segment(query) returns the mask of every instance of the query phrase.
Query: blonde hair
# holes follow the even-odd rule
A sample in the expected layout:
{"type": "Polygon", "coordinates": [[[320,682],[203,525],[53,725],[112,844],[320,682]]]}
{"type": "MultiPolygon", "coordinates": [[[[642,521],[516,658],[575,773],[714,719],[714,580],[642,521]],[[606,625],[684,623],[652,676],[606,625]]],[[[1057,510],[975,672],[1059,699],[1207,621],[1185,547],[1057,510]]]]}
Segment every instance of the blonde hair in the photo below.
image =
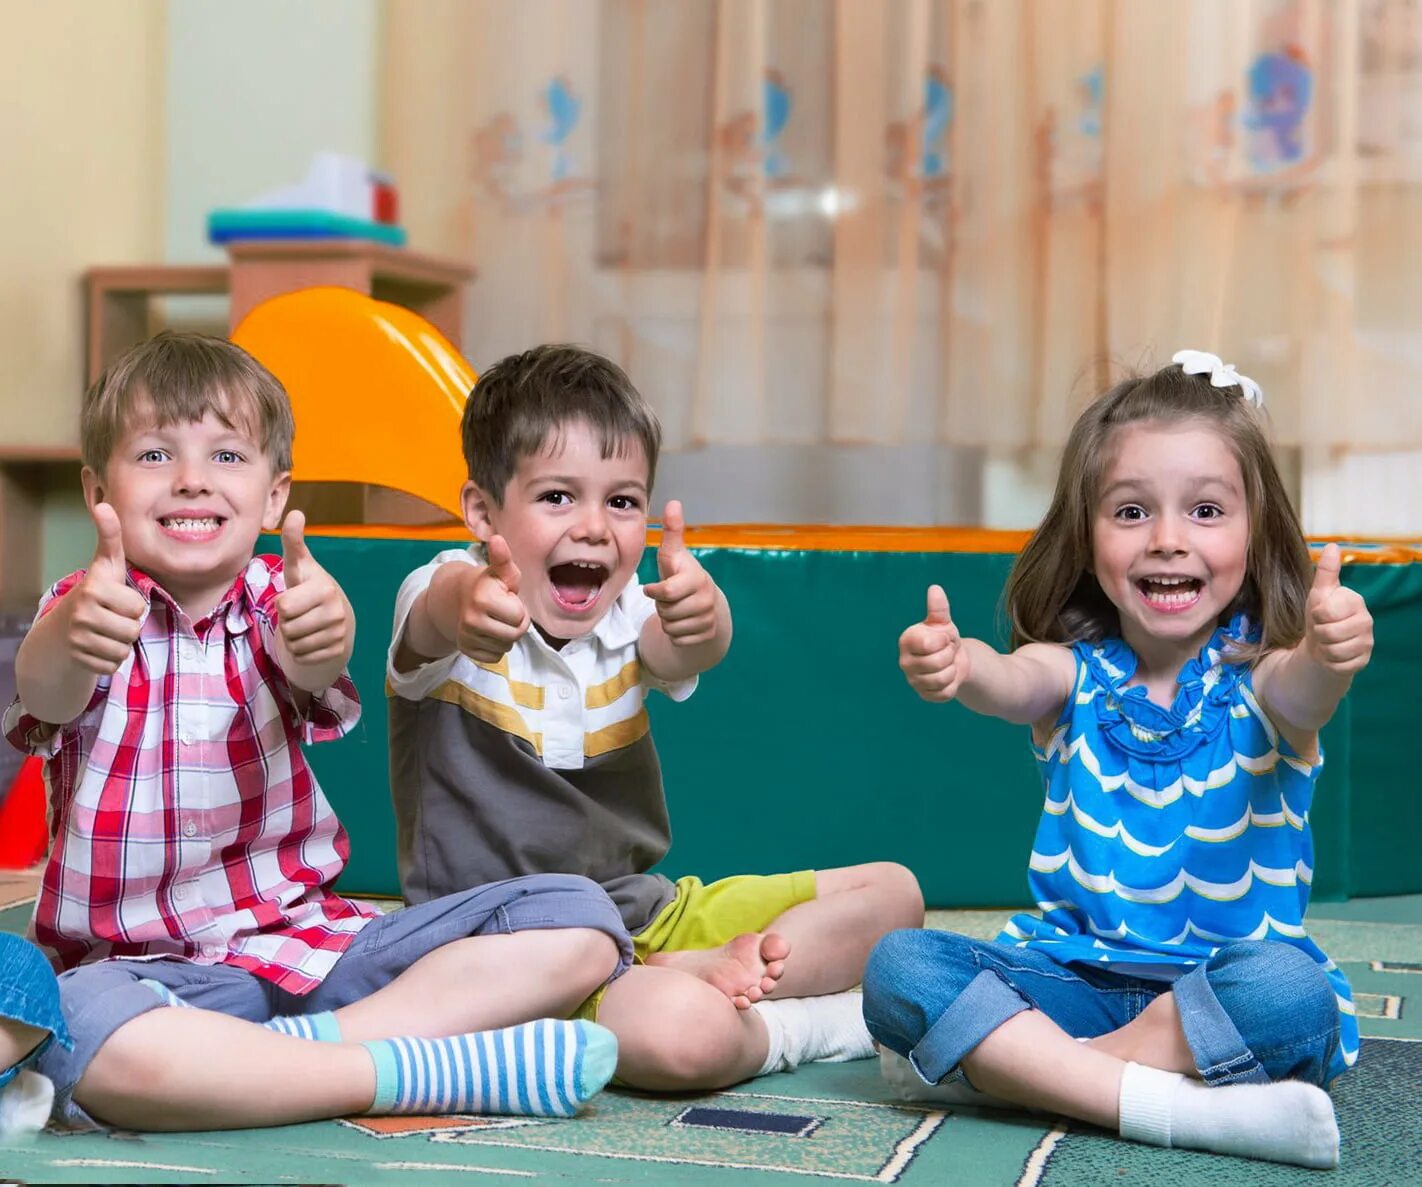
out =
{"type": "Polygon", "coordinates": [[[85,465],[102,475],[118,441],[139,409],[149,414],[155,427],[200,421],[210,411],[225,427],[247,431],[257,440],[278,474],[291,470],[294,421],[289,399],[281,383],[256,359],[230,341],[204,334],[163,332],[127,351],[84,393],[80,422],[81,457],[85,465]]]}
{"type": "Polygon", "coordinates": [[[1113,435],[1124,426],[1141,422],[1176,423],[1198,420],[1216,431],[1234,453],[1243,475],[1249,530],[1244,584],[1224,617],[1243,611],[1262,630],[1258,644],[1231,649],[1231,660],[1254,662],[1268,651],[1296,644],[1303,636],[1305,602],[1312,578],[1312,567],[1301,527],[1272,457],[1261,413],[1245,401],[1238,386],[1212,388],[1209,375],[1186,375],[1178,364],[1121,382],[1087,407],[1070,432],[1050,507],[1014,564],[1004,592],[1013,648],[1027,642],[1095,642],[1120,633],[1119,614],[1091,572],[1093,554],[1092,527],[1103,476],[1111,460],[1113,435]]]}

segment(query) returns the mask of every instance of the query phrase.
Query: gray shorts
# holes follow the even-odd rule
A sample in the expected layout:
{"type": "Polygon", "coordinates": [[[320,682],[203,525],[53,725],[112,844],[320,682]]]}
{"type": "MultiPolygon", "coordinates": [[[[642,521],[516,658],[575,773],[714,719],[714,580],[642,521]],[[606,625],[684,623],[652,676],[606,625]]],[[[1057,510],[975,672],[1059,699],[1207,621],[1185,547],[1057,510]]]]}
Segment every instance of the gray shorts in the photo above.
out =
{"type": "Polygon", "coordinates": [[[143,980],[158,981],[189,1005],[261,1024],[278,1015],[300,1015],[338,1009],[383,988],[423,956],[457,939],[559,928],[590,928],[614,937],[622,954],[614,978],[632,963],[632,943],[618,911],[601,887],[581,876],[542,874],[505,880],[393,911],[371,921],[362,929],[322,983],[306,995],[294,995],[244,969],[224,964],[206,965],[175,958],[148,960],[110,959],[76,967],[59,976],[60,1000],[73,1043],[72,1051],[52,1043],[35,1068],[55,1082],[54,1120],[76,1129],[100,1127],[72,1099],[72,1093],[98,1051],[119,1027],[163,1003],[143,980]]]}

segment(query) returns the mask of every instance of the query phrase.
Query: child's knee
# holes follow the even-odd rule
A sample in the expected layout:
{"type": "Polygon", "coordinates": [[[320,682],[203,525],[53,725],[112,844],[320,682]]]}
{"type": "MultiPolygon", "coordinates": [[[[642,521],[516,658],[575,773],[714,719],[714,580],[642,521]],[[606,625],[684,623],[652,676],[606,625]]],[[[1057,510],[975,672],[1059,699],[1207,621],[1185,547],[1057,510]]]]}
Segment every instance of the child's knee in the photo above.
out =
{"type": "Polygon", "coordinates": [[[1340,1013],[1334,988],[1316,960],[1303,950],[1279,941],[1246,941],[1225,946],[1211,958],[1206,967],[1207,980],[1222,1008],[1272,1080],[1295,1078],[1321,1083],[1338,1039],[1340,1013]]]}
{"type": "Polygon", "coordinates": [[[878,1037],[877,1026],[897,1030],[923,1030],[939,1018],[980,970],[974,961],[966,939],[951,933],[912,928],[895,930],[882,937],[871,951],[863,978],[865,1017],[870,1029],[878,1037]]]}
{"type": "MultiPolygon", "coordinates": [[[[673,982],[659,986],[654,998],[641,998],[636,1008],[636,1026],[615,1025],[622,1051],[622,1062],[664,1089],[693,1088],[732,1083],[754,1072],[754,1067],[747,1069],[747,1051],[753,1032],[749,1011],[738,1010],[726,996],[698,979],[680,976],[673,982]]],[[[609,1020],[606,1001],[598,1019],[606,1024],[609,1020]]]]}
{"type": "Polygon", "coordinates": [[[888,928],[917,928],[922,926],[924,918],[924,899],[920,885],[914,873],[907,867],[895,862],[875,862],[867,867],[874,884],[880,891],[884,900],[882,915],[888,928]]]}
{"type": "Polygon", "coordinates": [[[592,928],[575,928],[568,931],[570,951],[569,970],[586,996],[608,981],[621,969],[623,964],[621,948],[614,937],[603,931],[592,928]]]}

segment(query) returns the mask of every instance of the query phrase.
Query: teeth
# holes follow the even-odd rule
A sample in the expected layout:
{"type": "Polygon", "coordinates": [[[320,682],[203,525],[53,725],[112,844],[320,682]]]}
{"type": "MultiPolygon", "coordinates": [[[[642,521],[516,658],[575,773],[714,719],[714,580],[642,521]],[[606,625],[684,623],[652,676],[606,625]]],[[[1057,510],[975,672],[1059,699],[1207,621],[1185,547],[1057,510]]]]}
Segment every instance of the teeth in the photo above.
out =
{"type": "Polygon", "coordinates": [[[198,519],[192,518],[184,518],[170,517],[162,521],[166,526],[178,530],[190,531],[211,529],[216,527],[218,522],[216,518],[211,517],[198,519]]]}
{"type": "Polygon", "coordinates": [[[1163,576],[1159,577],[1150,577],[1145,579],[1152,584],[1169,586],[1183,584],[1193,579],[1182,576],[1163,576]]]}
{"type": "Polygon", "coordinates": [[[1151,592],[1148,599],[1153,603],[1169,606],[1176,605],[1183,605],[1193,602],[1196,596],[1193,592],[1189,593],[1171,593],[1161,594],[1151,592]]]}

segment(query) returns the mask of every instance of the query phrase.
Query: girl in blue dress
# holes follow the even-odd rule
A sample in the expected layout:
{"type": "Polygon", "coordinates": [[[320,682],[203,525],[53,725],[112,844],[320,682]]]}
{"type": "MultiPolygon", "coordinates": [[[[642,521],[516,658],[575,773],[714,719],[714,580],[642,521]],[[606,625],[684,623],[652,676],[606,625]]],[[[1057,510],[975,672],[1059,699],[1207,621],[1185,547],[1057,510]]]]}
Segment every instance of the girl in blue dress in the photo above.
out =
{"type": "Polygon", "coordinates": [[[1015,916],[994,943],[926,929],[891,933],[874,950],[864,977],[865,1014],[890,1082],[907,1098],[1024,1106],[1085,1120],[1137,1140],[1315,1166],[1336,1166],[1339,1136],[1326,1084],[1357,1059],[1358,1033],[1347,979],[1303,928],[1314,864],[1308,810],[1322,759],[1317,735],[1372,652],[1372,620],[1359,594],[1340,585],[1338,548],[1329,545],[1315,569],[1266,442],[1258,386],[1212,355],[1184,350],[1169,368],[1119,384],[1089,407],[1071,431],[1050,509],[1015,564],[1006,592],[1014,650],[1008,655],[957,632],[942,588],[929,589],[926,618],[900,636],[900,665],[918,694],[1029,726],[1047,792],[1027,875],[1039,913],[1015,916]]]}

